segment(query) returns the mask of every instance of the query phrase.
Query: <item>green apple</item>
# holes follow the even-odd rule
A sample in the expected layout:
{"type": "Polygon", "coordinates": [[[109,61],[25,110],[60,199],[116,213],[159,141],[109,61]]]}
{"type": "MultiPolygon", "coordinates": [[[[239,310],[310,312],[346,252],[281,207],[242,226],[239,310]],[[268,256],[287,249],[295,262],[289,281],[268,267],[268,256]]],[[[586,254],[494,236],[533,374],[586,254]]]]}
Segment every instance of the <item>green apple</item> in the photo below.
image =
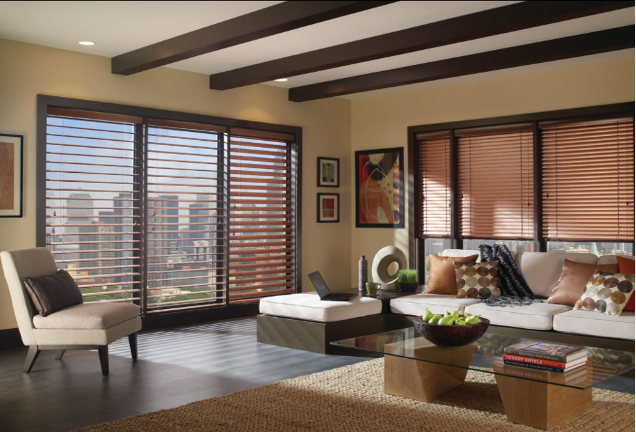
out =
{"type": "Polygon", "coordinates": [[[455,325],[459,325],[464,326],[466,325],[466,323],[464,319],[460,319],[455,322],[455,325]]]}
{"type": "Polygon", "coordinates": [[[434,315],[431,311],[427,309],[422,317],[422,320],[426,322],[428,322],[434,315]]]}
{"type": "Polygon", "coordinates": [[[464,320],[467,325],[473,325],[479,323],[479,317],[474,315],[470,317],[464,320]]]}
{"type": "Polygon", "coordinates": [[[439,322],[442,318],[442,316],[440,315],[435,315],[427,322],[430,324],[439,324],[439,322]]]}

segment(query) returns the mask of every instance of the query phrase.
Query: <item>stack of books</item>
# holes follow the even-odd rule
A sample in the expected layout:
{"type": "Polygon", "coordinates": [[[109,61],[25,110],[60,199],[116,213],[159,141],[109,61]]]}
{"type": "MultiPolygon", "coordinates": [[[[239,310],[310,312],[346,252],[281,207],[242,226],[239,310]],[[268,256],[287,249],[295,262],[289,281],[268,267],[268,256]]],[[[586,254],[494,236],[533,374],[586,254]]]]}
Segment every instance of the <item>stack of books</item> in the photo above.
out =
{"type": "Polygon", "coordinates": [[[556,344],[531,341],[527,341],[506,347],[504,351],[503,359],[505,364],[540,370],[558,372],[566,372],[586,365],[587,361],[587,351],[584,347],[575,345],[556,344]]]}

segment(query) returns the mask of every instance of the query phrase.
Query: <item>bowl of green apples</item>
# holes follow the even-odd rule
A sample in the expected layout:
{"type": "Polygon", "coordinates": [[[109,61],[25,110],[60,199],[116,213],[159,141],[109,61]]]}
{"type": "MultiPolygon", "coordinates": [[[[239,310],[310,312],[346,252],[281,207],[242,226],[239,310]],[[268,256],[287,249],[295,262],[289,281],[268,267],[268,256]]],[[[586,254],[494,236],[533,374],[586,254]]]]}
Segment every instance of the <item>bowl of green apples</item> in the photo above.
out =
{"type": "Polygon", "coordinates": [[[461,316],[458,311],[448,311],[443,315],[434,314],[427,309],[422,317],[413,318],[413,323],[416,330],[421,336],[434,344],[438,346],[462,346],[467,345],[475,341],[484,335],[490,323],[488,319],[467,313],[461,316]]]}

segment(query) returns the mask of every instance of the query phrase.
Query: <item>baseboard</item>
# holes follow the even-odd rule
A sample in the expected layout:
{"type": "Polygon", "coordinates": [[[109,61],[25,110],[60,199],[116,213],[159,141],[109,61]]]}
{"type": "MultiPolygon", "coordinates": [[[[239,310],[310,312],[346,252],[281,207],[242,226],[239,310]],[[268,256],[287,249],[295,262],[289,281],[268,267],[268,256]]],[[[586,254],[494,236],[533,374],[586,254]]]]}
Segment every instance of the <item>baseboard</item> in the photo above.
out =
{"type": "Polygon", "coordinates": [[[0,350],[24,347],[18,328],[13,328],[7,329],[0,330],[0,350]]]}
{"type": "Polygon", "coordinates": [[[196,309],[185,311],[166,312],[149,314],[142,318],[142,330],[150,330],[209,322],[235,318],[255,316],[259,313],[259,303],[250,303],[246,304],[233,305],[229,307],[216,307],[196,309]]]}

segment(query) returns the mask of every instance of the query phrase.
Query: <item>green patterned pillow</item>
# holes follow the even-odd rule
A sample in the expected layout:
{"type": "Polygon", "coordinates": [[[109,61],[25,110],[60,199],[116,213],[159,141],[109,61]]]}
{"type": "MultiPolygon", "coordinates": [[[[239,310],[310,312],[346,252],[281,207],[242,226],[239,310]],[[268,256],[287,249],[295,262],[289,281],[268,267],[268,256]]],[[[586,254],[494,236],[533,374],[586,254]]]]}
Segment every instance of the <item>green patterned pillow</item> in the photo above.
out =
{"type": "Polygon", "coordinates": [[[574,309],[581,309],[606,313],[610,315],[620,315],[634,291],[634,286],[635,276],[630,274],[622,274],[618,273],[614,274],[600,271],[596,271],[587,284],[580,299],[574,304],[574,309]]]}
{"type": "Polygon", "coordinates": [[[501,295],[497,280],[497,276],[498,260],[493,262],[471,263],[465,263],[455,262],[457,285],[458,292],[456,298],[462,298],[466,297],[473,298],[479,298],[500,297],[501,295]]]}

